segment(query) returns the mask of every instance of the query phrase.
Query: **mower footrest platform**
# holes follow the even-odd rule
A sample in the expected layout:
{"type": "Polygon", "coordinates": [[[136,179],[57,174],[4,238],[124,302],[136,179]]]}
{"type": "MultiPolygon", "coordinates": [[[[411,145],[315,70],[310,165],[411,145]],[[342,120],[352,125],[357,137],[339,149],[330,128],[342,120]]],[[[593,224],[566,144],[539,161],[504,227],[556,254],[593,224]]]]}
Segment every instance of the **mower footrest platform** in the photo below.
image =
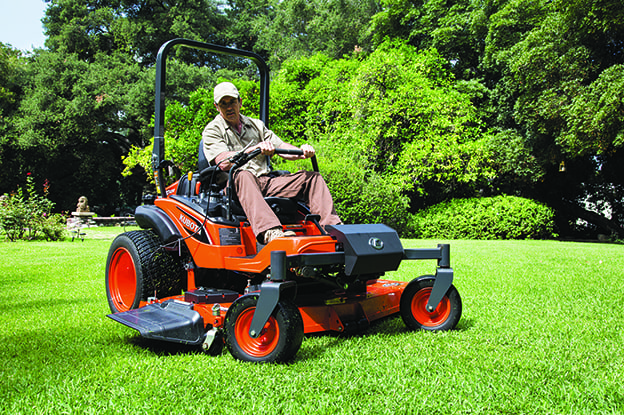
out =
{"type": "Polygon", "coordinates": [[[169,300],[162,303],[153,303],[140,308],[108,315],[108,317],[140,332],[142,337],[194,345],[202,344],[205,336],[203,319],[199,313],[193,309],[193,304],[174,300],[169,300]]]}

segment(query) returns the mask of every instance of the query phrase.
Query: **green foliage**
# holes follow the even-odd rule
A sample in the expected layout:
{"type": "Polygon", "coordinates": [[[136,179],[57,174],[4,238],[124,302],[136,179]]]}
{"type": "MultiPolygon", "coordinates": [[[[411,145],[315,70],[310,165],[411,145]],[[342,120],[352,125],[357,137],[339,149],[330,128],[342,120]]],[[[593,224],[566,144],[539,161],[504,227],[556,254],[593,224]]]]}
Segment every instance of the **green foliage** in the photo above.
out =
{"type": "MultiPolygon", "coordinates": [[[[139,57],[141,64],[147,67],[153,64],[160,45],[173,38],[180,37],[222,44],[224,38],[223,29],[227,26],[224,14],[217,11],[218,2],[210,0],[188,0],[181,2],[162,2],[154,0],[136,1],[51,0],[43,20],[48,38],[46,44],[52,51],[77,56],[80,60],[91,61],[100,53],[113,54],[120,52],[132,57],[139,57]]],[[[198,56],[186,50],[181,49],[177,51],[178,56],[188,58],[198,56]]]]}
{"type": "Polygon", "coordinates": [[[319,166],[331,192],[337,212],[345,223],[384,223],[403,234],[407,224],[409,200],[402,191],[401,183],[396,181],[395,177],[381,174],[365,168],[363,164],[356,161],[362,159],[361,155],[351,153],[349,158],[344,158],[345,148],[336,149],[319,143],[317,150],[320,155],[319,166]]]}
{"type": "MultiPolygon", "coordinates": [[[[28,68],[35,73],[19,108],[19,115],[14,122],[10,148],[23,157],[20,164],[20,169],[28,169],[40,177],[47,177],[54,185],[50,197],[62,209],[69,209],[81,194],[87,194],[96,206],[101,206],[104,211],[112,210],[121,202],[125,184],[120,183],[121,157],[131,142],[141,142],[136,114],[130,106],[124,106],[131,98],[133,89],[126,84],[138,79],[139,68],[120,56],[112,57],[100,55],[96,62],[88,64],[71,55],[66,56],[43,51],[28,68]]],[[[3,185],[16,182],[18,177],[3,185]]],[[[11,190],[4,187],[2,191],[11,190]]]]}
{"type": "Polygon", "coordinates": [[[532,200],[510,196],[498,196],[489,198],[457,199],[430,207],[414,215],[409,225],[412,236],[418,238],[469,239],[545,239],[554,237],[554,213],[552,209],[532,200]]]}
{"type": "MultiPolygon", "coordinates": [[[[328,141],[347,154],[336,156],[360,163],[368,178],[377,175],[408,200],[410,211],[451,198],[506,192],[539,199],[559,208],[569,200],[582,207],[588,198],[610,202],[614,225],[620,226],[624,213],[619,183],[624,171],[623,75],[624,8],[611,0],[486,0],[383,0],[379,1],[331,0],[191,0],[183,2],[50,0],[44,21],[48,47],[24,57],[4,44],[0,48],[0,193],[9,192],[28,170],[55,183],[50,198],[61,208],[73,205],[81,193],[110,214],[117,206],[140,204],[143,176],[119,178],[121,159],[134,146],[126,165],[149,167],[149,153],[137,150],[150,144],[154,91],[154,62],[160,45],[171,38],[181,37],[253,50],[264,56],[279,73],[272,73],[270,125],[284,140],[295,143],[328,141]],[[561,162],[577,168],[566,172],[565,181],[557,169],[561,162]],[[368,155],[354,159],[349,153],[354,147],[368,155]]],[[[190,106],[189,93],[215,83],[218,70],[229,79],[255,79],[256,73],[241,60],[180,48],[172,50],[168,75],[167,97],[172,99],[170,121],[179,116],[185,123],[170,127],[171,156],[184,171],[193,167],[198,131],[184,132],[183,127],[196,129],[208,109],[200,109],[197,117],[184,113],[190,106]]]]}
{"type": "Polygon", "coordinates": [[[22,189],[18,188],[17,192],[10,194],[5,194],[0,197],[0,226],[9,240],[13,241],[23,238],[26,229],[28,218],[22,189]]]}
{"type": "Polygon", "coordinates": [[[371,22],[371,31],[373,35],[373,43],[377,46],[382,44],[388,39],[401,39],[421,50],[433,48],[439,51],[452,65],[453,72],[460,79],[469,79],[475,77],[484,45],[483,40],[487,33],[489,17],[496,3],[491,1],[485,2],[469,0],[442,1],[404,0],[380,0],[382,10],[374,16],[371,22]]]}
{"type": "Polygon", "coordinates": [[[453,186],[457,183],[475,183],[490,175],[485,161],[486,157],[481,140],[482,133],[475,109],[467,96],[454,88],[452,76],[443,68],[444,61],[435,50],[417,52],[415,48],[398,43],[385,44],[377,49],[361,67],[355,80],[351,97],[359,131],[371,140],[373,146],[369,151],[370,162],[376,171],[391,171],[406,181],[407,189],[416,188],[421,195],[427,191],[422,185],[426,183],[436,183],[440,186],[453,186]]]}
{"type": "MultiPolygon", "coordinates": [[[[376,221],[404,222],[405,206],[409,210],[429,197],[449,198],[461,187],[469,194],[491,177],[485,137],[476,109],[470,100],[471,94],[455,88],[453,76],[445,69],[443,60],[435,50],[418,51],[402,42],[386,42],[368,57],[332,61],[322,55],[285,62],[274,83],[272,125],[277,134],[291,141],[300,142],[304,138],[323,150],[321,157],[327,158],[324,171],[337,200],[349,200],[354,205],[370,206],[372,194],[380,196],[375,206],[389,203],[384,209],[370,208],[370,212],[387,212],[378,216],[376,221]],[[335,172],[348,171],[345,163],[352,163],[358,174],[352,173],[345,178],[335,172]],[[369,194],[360,190],[370,180],[376,189],[369,194]],[[340,177],[346,184],[338,186],[335,177],[340,177]],[[360,189],[352,192],[347,189],[360,189]]],[[[375,221],[374,214],[358,216],[375,221]]]]}
{"type": "MultiPolygon", "coordinates": [[[[618,188],[624,171],[621,161],[624,142],[622,71],[622,42],[624,31],[624,13],[610,1],[542,1],[512,0],[500,4],[499,10],[491,16],[484,57],[481,66],[491,90],[492,117],[489,122],[508,135],[515,129],[515,148],[525,150],[508,152],[511,157],[508,163],[498,163],[507,168],[514,163],[520,166],[532,166],[533,177],[515,190],[540,199],[569,216],[568,222],[574,224],[588,199],[609,201],[612,219],[593,220],[606,234],[617,228],[621,236],[624,232],[620,224],[624,213],[619,202],[612,203],[612,189],[618,188]],[[581,209],[565,209],[569,201],[581,209]],[[558,168],[563,164],[568,167],[563,175],[558,168]]],[[[496,185],[511,190],[519,180],[503,171],[497,175],[496,185]]]]}
{"type": "Polygon", "coordinates": [[[2,195],[0,199],[0,226],[9,240],[14,241],[21,239],[36,239],[41,232],[45,239],[56,241],[63,237],[65,226],[65,219],[62,215],[51,213],[54,203],[48,199],[49,189],[49,181],[45,181],[43,187],[43,194],[39,194],[35,188],[34,179],[29,172],[26,181],[26,192],[20,187],[14,193],[2,195]]]}
{"type": "Polygon", "coordinates": [[[624,124],[621,115],[623,95],[621,85],[622,72],[621,41],[624,14],[609,2],[538,2],[515,0],[507,3],[501,11],[492,16],[484,68],[495,73],[499,71],[501,78],[495,87],[493,96],[508,121],[517,123],[525,139],[537,145],[542,164],[559,163],[556,159],[562,151],[575,157],[590,154],[604,154],[615,151],[623,145],[624,124]]]}
{"type": "MultiPolygon", "coordinates": [[[[1,86],[12,94],[0,94],[0,107],[4,107],[3,96],[16,115],[6,120],[7,112],[0,116],[0,157],[4,169],[0,182],[0,193],[10,191],[12,183],[20,183],[20,175],[27,170],[49,179],[54,185],[50,197],[62,209],[70,208],[81,194],[86,194],[101,214],[110,214],[124,206],[135,206],[140,203],[144,178],[140,175],[126,178],[119,177],[123,167],[121,160],[131,146],[143,147],[152,135],[149,126],[154,109],[154,60],[160,45],[174,36],[221,43],[224,14],[217,11],[216,2],[208,0],[196,0],[172,4],[153,1],[125,2],[54,0],[49,3],[44,20],[48,50],[37,50],[28,60],[27,70],[19,72],[6,70],[0,78],[1,86]],[[15,74],[22,73],[18,89],[13,83],[15,74]],[[5,73],[8,84],[4,84],[5,73]]],[[[219,64],[185,48],[178,48],[172,53],[181,61],[193,62],[193,65],[171,63],[168,73],[170,97],[181,101],[206,80],[207,69],[197,67],[196,62],[219,64]]]]}
{"type": "Polygon", "coordinates": [[[20,77],[24,75],[23,65],[20,64],[20,52],[12,49],[8,46],[0,42],[0,128],[3,126],[5,117],[11,114],[14,110],[21,94],[21,81],[20,77]]]}
{"type": "Polygon", "coordinates": [[[46,216],[45,219],[41,225],[41,231],[45,239],[51,241],[58,241],[64,238],[66,234],[67,228],[67,218],[63,214],[57,213],[51,213],[46,216]]]}
{"type": "Polygon", "coordinates": [[[242,2],[234,1],[243,4],[235,13],[231,13],[234,24],[247,27],[249,31],[245,33],[247,40],[251,37],[255,38],[254,49],[258,51],[268,51],[267,56],[272,68],[278,68],[285,60],[303,58],[320,52],[334,59],[338,59],[358,51],[368,51],[372,49],[371,40],[370,19],[379,9],[378,1],[371,0],[294,0],[259,2],[264,5],[264,11],[260,12],[250,7],[244,7],[252,1],[246,0],[242,2]],[[250,9],[255,11],[248,22],[238,23],[238,16],[250,16],[250,9]]]}
{"type": "Polygon", "coordinates": [[[489,161],[491,167],[496,171],[496,175],[491,179],[490,186],[491,190],[496,193],[513,193],[522,192],[534,187],[536,182],[544,178],[545,173],[542,167],[537,161],[536,157],[532,153],[532,149],[527,147],[528,143],[523,138],[516,130],[510,129],[507,130],[492,132],[487,139],[486,146],[490,158],[489,161]]]}
{"type": "Polygon", "coordinates": [[[571,154],[609,154],[624,146],[624,63],[606,68],[590,86],[579,91],[573,96],[569,107],[564,116],[569,129],[561,133],[558,140],[571,154]]]}
{"type": "Polygon", "coordinates": [[[335,134],[344,129],[349,130],[342,125],[350,122],[351,115],[349,103],[349,96],[351,85],[351,81],[357,72],[360,65],[359,61],[355,59],[332,60],[324,54],[318,54],[311,57],[286,61],[272,84],[271,91],[271,128],[281,137],[285,140],[292,143],[303,143],[307,140],[319,140],[335,134]]]}

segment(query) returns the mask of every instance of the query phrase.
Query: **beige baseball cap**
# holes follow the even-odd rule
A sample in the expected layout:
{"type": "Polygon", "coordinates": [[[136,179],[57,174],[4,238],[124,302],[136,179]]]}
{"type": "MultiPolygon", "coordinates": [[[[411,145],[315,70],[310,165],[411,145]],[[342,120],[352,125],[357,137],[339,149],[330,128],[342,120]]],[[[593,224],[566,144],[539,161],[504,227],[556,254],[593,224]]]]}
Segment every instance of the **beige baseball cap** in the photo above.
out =
{"type": "Polygon", "coordinates": [[[218,104],[223,97],[228,96],[236,98],[240,98],[239,92],[235,85],[229,82],[223,82],[219,84],[214,88],[214,104],[218,104]]]}

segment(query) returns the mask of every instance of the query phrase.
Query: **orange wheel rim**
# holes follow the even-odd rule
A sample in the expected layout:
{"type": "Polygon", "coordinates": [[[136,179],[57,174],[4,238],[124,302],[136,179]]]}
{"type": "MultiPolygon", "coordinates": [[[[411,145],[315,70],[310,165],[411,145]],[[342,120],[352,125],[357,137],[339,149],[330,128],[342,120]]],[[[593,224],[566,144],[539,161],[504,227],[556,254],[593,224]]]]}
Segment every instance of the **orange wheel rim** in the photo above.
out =
{"type": "Polygon", "coordinates": [[[134,302],[137,287],[136,276],[136,271],[134,262],[130,253],[126,248],[121,247],[116,249],[112,256],[109,266],[108,278],[109,288],[109,293],[116,308],[119,312],[130,310],[134,302]]]}
{"type": "Polygon", "coordinates": [[[270,317],[268,321],[261,332],[259,337],[253,339],[249,334],[251,324],[255,310],[255,307],[243,311],[236,321],[235,328],[235,337],[238,344],[243,351],[250,356],[257,357],[265,357],[275,350],[278,344],[280,331],[277,322],[274,317],[270,317]]]}
{"type": "Polygon", "coordinates": [[[433,312],[429,312],[426,307],[428,301],[432,290],[433,289],[429,287],[419,290],[412,299],[411,306],[411,312],[417,322],[426,327],[435,327],[445,322],[448,318],[451,312],[450,299],[445,295],[442,300],[433,312]]]}

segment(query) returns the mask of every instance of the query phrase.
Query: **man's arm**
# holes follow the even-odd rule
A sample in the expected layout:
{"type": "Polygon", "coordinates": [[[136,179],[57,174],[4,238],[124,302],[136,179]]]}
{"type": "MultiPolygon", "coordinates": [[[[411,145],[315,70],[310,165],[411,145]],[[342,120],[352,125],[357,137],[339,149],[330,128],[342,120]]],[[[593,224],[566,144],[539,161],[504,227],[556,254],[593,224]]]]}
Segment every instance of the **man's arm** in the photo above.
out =
{"type": "Polygon", "coordinates": [[[217,155],[214,160],[215,164],[223,171],[229,171],[231,168],[233,164],[228,159],[237,153],[236,151],[226,151],[217,155]]]}

